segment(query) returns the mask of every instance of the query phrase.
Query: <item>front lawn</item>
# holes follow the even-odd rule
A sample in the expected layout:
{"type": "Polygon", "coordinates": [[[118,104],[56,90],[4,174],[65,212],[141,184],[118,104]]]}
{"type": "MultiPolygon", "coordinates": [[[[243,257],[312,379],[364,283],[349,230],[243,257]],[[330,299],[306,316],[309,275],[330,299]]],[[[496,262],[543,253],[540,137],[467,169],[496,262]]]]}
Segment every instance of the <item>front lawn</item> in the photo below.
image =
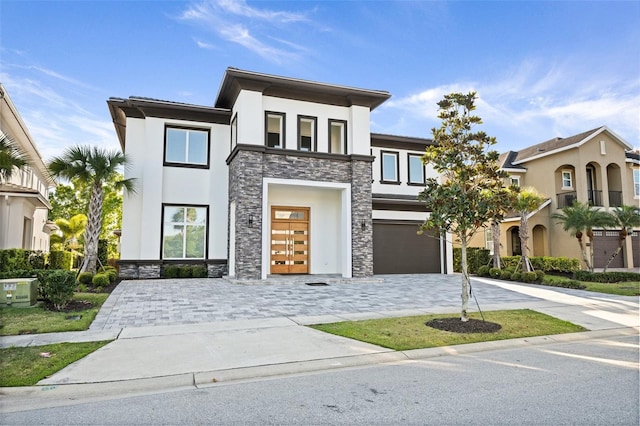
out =
{"type": "MultiPolygon", "coordinates": [[[[486,321],[499,324],[503,327],[499,331],[491,333],[457,333],[438,330],[424,324],[429,321],[436,318],[458,317],[458,314],[449,314],[429,315],[344,322],[314,325],[310,327],[318,330],[374,344],[395,350],[403,350],[438,347],[480,342],[585,331],[583,327],[540,313],[527,309],[521,310],[489,311],[484,313],[486,321]]],[[[480,319],[480,313],[471,313],[469,318],[480,319]]]]}
{"type": "Polygon", "coordinates": [[[0,383],[0,387],[29,386],[35,385],[41,380],[47,377],[109,343],[109,341],[98,341],[100,342],[66,343],[32,347],[15,347],[0,349],[0,383]]]}
{"type": "Polygon", "coordinates": [[[77,306],[78,310],[63,312],[50,311],[41,306],[26,308],[4,307],[0,308],[0,336],[73,331],[79,331],[88,329],[99,310],[108,297],[109,293],[76,293],[73,297],[72,306],[77,306]]]}

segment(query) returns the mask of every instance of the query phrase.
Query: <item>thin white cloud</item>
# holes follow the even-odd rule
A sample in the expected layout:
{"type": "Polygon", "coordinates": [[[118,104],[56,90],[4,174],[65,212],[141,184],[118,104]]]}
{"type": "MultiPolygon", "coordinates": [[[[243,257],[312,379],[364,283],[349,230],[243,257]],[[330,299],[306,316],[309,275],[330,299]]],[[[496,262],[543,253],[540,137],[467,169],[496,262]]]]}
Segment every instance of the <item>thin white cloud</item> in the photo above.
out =
{"type": "Polygon", "coordinates": [[[205,42],[202,41],[198,39],[194,39],[194,40],[198,46],[198,47],[209,50],[217,50],[217,48],[215,45],[205,42]]]}
{"type": "Polygon", "coordinates": [[[625,79],[619,76],[602,76],[592,77],[569,66],[557,65],[546,66],[530,61],[524,63],[500,76],[493,76],[491,80],[458,83],[429,88],[386,103],[382,108],[389,112],[400,112],[413,123],[422,120],[421,128],[425,127],[425,120],[429,126],[437,125],[437,103],[446,93],[478,91],[477,113],[483,120],[486,133],[505,135],[500,140],[512,150],[559,136],[567,137],[598,126],[606,125],[624,138],[632,145],[637,145],[640,138],[640,79],[625,79]]]}
{"type": "MultiPolygon", "coordinates": [[[[282,34],[286,32],[282,27],[290,24],[308,21],[307,14],[292,12],[251,7],[243,0],[211,0],[192,4],[178,17],[179,20],[199,26],[225,40],[239,45],[269,61],[279,64],[298,59],[305,48],[283,38],[282,34]],[[276,29],[280,37],[276,38],[269,35],[269,31],[276,29]],[[259,26],[255,25],[255,21],[262,22],[259,26]],[[267,39],[277,42],[269,43],[267,39]]],[[[210,49],[212,45],[196,40],[198,46],[205,49],[210,49]]]]}

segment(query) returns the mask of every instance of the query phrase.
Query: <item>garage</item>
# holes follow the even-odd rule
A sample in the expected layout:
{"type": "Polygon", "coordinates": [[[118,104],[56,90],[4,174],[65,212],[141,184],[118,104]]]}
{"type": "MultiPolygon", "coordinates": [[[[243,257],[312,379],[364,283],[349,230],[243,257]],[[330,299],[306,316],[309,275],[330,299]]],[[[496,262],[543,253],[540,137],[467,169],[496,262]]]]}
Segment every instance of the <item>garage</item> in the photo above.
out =
{"type": "Polygon", "coordinates": [[[631,236],[632,240],[632,246],[633,264],[635,268],[639,268],[640,266],[640,232],[638,231],[634,231],[631,236]]]}
{"type": "MultiPolygon", "coordinates": [[[[593,242],[594,252],[594,268],[604,268],[611,256],[616,250],[619,244],[619,231],[594,231],[594,238],[593,242]]],[[[608,268],[624,268],[624,246],[619,254],[615,257],[609,265],[608,268]]]]}
{"type": "Polygon", "coordinates": [[[380,220],[373,222],[373,264],[374,274],[401,274],[424,273],[441,273],[440,244],[439,238],[434,238],[434,234],[426,232],[422,235],[417,235],[421,222],[384,221],[380,220]]]}

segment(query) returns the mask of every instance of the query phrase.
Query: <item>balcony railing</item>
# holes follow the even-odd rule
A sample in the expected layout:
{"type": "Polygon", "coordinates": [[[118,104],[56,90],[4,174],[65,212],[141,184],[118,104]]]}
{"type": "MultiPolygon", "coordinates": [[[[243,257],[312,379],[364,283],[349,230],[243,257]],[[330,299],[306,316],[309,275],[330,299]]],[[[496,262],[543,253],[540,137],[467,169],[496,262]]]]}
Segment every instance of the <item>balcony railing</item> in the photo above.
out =
{"type": "Polygon", "coordinates": [[[622,198],[622,191],[609,191],[609,206],[612,207],[620,207],[623,205],[622,198]]]}
{"type": "Polygon", "coordinates": [[[558,194],[557,195],[557,199],[558,209],[560,209],[571,206],[576,199],[577,199],[577,195],[575,191],[571,191],[573,192],[566,192],[558,194]]]}
{"type": "Polygon", "coordinates": [[[587,196],[588,202],[590,206],[603,206],[602,199],[602,191],[600,190],[587,190],[587,196]]]}

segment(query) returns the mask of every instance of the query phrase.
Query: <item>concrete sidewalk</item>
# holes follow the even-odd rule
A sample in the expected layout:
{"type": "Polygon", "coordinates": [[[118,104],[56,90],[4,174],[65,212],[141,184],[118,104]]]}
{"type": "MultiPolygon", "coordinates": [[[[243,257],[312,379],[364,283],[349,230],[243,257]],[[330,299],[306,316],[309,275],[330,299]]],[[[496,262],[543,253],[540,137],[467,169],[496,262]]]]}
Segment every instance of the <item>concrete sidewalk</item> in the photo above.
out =
{"type": "Polygon", "coordinates": [[[525,301],[498,303],[481,306],[484,311],[504,309],[531,309],[584,326],[591,332],[472,344],[453,347],[398,352],[377,346],[320,332],[303,325],[373,318],[457,312],[460,306],[442,306],[429,309],[412,309],[250,319],[192,324],[134,327],[66,333],[2,337],[1,346],[38,346],[47,343],[107,340],[114,341],[77,362],[41,381],[37,387],[21,388],[3,388],[0,392],[5,402],[1,411],[14,410],[25,404],[57,404],[72,403],[75,398],[100,398],[140,392],[147,393],[190,387],[201,387],[229,381],[408,360],[449,354],[481,351],[502,348],[622,335],[637,335],[639,325],[638,297],[624,297],[483,279],[473,279],[475,287],[489,287],[505,292],[525,295],[525,301]]]}

